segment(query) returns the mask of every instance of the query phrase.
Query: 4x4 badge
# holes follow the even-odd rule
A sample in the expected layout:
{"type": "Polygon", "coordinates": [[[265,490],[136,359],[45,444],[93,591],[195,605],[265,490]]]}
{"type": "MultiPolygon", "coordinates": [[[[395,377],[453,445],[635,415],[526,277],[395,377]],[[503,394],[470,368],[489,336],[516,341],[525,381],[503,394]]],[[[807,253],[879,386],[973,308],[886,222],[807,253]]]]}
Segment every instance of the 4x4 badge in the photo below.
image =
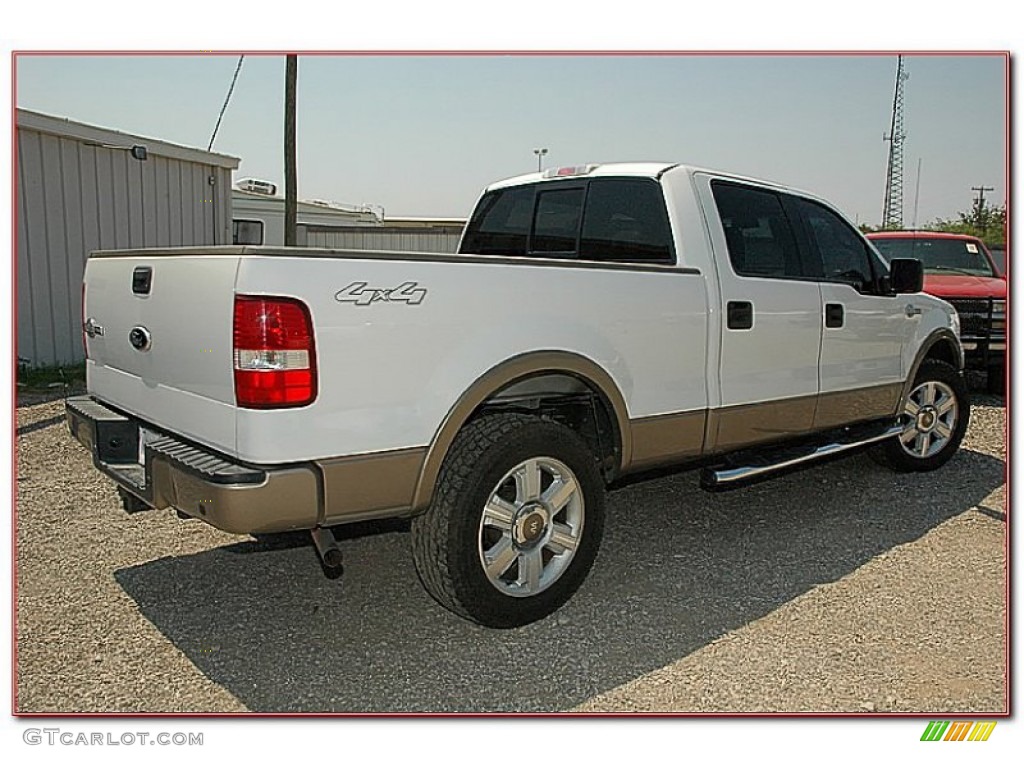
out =
{"type": "Polygon", "coordinates": [[[417,305],[423,302],[427,294],[427,289],[419,287],[416,282],[406,282],[392,289],[368,288],[367,282],[354,282],[336,293],[334,298],[340,302],[351,302],[359,306],[366,306],[381,301],[391,303],[398,303],[402,302],[412,305],[417,305]]]}

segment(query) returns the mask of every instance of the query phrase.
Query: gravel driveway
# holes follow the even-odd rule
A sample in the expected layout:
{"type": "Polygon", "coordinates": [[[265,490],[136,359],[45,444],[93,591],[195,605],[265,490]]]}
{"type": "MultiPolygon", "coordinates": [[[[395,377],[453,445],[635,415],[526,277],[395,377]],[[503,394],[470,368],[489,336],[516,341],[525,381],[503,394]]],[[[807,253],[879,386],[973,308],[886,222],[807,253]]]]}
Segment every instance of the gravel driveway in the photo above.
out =
{"type": "Polygon", "coordinates": [[[60,400],[17,409],[17,707],[19,712],[448,711],[809,711],[1002,712],[1006,711],[1005,412],[1002,400],[978,395],[964,447],[946,468],[930,475],[894,475],[860,455],[734,492],[713,495],[699,491],[694,471],[637,484],[610,493],[606,537],[597,564],[580,593],[562,611],[534,625],[507,632],[476,627],[439,608],[420,587],[413,568],[405,523],[340,527],[347,568],[341,580],[326,579],[305,534],[261,543],[162,511],[128,515],[121,511],[113,484],[93,469],[86,451],[67,435],[60,400]]]}

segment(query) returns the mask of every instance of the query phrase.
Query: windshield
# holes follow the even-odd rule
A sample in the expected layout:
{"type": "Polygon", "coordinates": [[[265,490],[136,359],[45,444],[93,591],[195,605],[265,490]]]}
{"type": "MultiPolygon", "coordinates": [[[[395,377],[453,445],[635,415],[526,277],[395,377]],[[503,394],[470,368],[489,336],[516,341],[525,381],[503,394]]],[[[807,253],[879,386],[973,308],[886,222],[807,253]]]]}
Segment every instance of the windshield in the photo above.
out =
{"type": "Polygon", "coordinates": [[[978,242],[948,238],[872,238],[872,243],[890,261],[894,258],[915,258],[922,262],[926,274],[964,274],[990,277],[995,275],[993,269],[978,242]]]}
{"type": "Polygon", "coordinates": [[[993,259],[1000,274],[1005,275],[1006,271],[1006,252],[1005,247],[995,247],[989,248],[989,252],[993,259]]]}

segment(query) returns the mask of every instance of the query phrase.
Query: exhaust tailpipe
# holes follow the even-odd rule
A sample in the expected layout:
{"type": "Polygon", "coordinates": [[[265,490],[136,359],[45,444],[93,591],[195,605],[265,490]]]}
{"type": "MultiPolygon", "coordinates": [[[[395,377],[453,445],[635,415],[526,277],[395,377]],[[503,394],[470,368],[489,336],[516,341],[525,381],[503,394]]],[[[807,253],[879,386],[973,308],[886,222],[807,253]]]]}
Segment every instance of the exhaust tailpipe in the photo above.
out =
{"type": "Polygon", "coordinates": [[[342,552],[333,534],[329,528],[316,527],[311,530],[311,535],[313,542],[322,561],[325,566],[332,569],[337,569],[341,567],[343,561],[342,552]]]}

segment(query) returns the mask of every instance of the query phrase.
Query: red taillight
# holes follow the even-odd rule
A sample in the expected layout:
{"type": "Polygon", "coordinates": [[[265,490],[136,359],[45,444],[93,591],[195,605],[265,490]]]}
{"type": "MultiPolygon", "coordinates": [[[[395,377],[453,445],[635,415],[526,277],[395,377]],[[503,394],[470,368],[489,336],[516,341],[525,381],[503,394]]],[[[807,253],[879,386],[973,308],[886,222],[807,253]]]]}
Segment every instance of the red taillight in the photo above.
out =
{"type": "Polygon", "coordinates": [[[316,381],[315,350],[311,317],[305,304],[295,299],[273,297],[235,296],[233,342],[235,394],[237,406],[263,409],[309,405],[316,397],[316,381]]]}

